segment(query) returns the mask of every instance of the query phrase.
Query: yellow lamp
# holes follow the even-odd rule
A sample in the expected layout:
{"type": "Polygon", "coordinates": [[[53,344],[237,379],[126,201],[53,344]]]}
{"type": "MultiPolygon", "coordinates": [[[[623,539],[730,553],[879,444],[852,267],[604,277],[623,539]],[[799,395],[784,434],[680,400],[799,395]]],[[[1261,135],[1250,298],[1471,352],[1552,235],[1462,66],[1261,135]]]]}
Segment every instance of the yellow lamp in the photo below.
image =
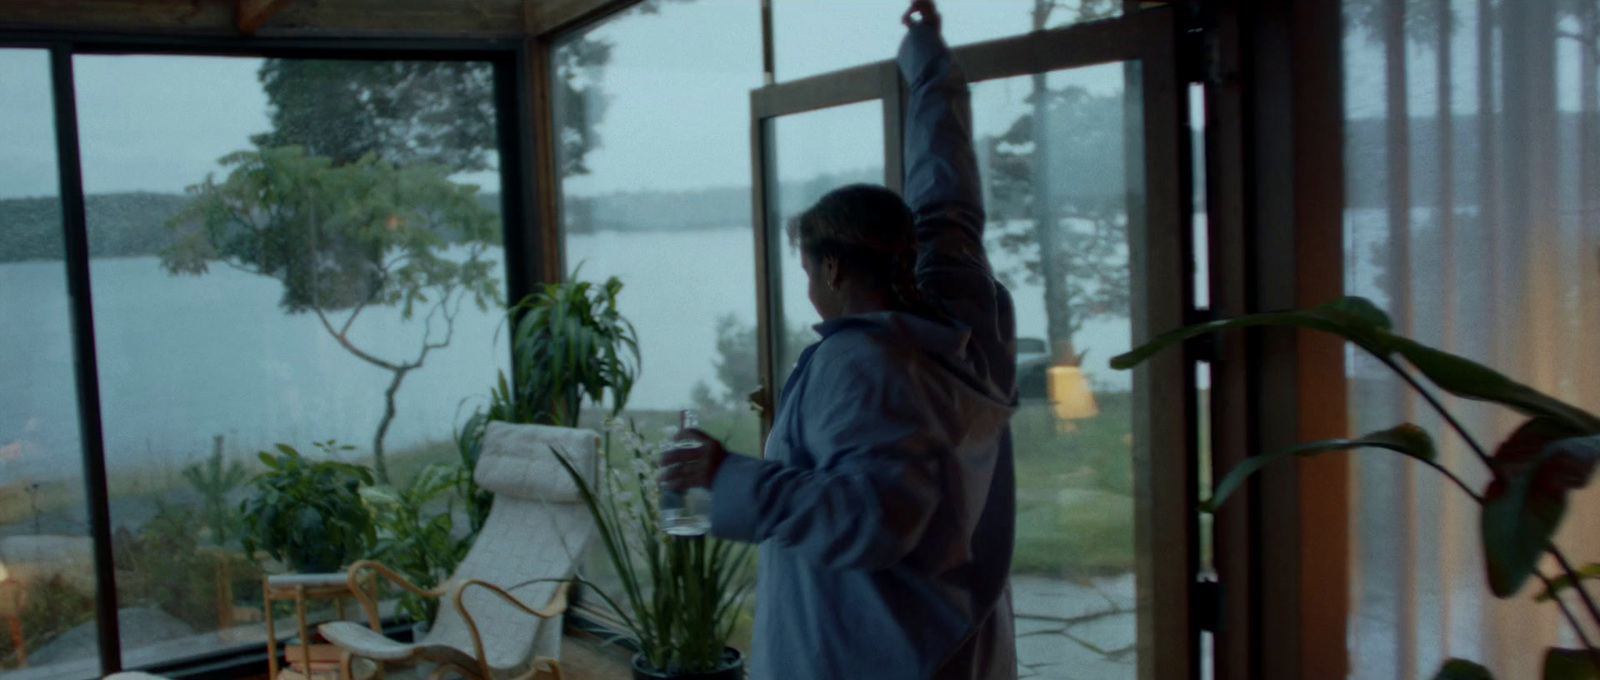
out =
{"type": "Polygon", "coordinates": [[[1047,394],[1053,406],[1053,412],[1065,431],[1070,431],[1076,428],[1070,421],[1095,417],[1099,412],[1087,379],[1079,366],[1053,366],[1047,369],[1047,394]]]}

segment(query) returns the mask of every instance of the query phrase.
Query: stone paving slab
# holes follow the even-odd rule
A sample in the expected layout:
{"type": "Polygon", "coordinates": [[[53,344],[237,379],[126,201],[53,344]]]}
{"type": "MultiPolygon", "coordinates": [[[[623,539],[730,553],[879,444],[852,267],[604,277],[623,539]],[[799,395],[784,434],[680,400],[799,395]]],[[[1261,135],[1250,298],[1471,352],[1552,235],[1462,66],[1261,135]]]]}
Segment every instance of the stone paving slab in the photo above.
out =
{"type": "Polygon", "coordinates": [[[1113,601],[1094,587],[1034,576],[1019,576],[1012,579],[1014,611],[1018,617],[1071,621],[1109,613],[1118,609],[1113,601]]]}
{"type": "Polygon", "coordinates": [[[1137,594],[1135,576],[1131,572],[1111,577],[1098,577],[1091,580],[1092,586],[1103,595],[1110,599],[1119,611],[1135,611],[1137,607],[1137,594]]]}
{"type": "Polygon", "coordinates": [[[1046,680],[1133,680],[1137,670],[1131,656],[1125,659],[1112,659],[1078,644],[1065,636],[1047,635],[1037,635],[1018,639],[1019,675],[1046,680]]]}
{"type": "Polygon", "coordinates": [[[1014,625],[1016,637],[1046,633],[1052,633],[1057,634],[1062,633],[1066,625],[1065,622],[1047,619],[1016,617],[1014,625]]]}
{"type": "Polygon", "coordinates": [[[1094,659],[1080,663],[1045,666],[1031,669],[1028,677],[1038,680],[1135,680],[1137,673],[1136,665],[1132,661],[1124,662],[1117,662],[1100,659],[1094,659]]]}
{"type": "Polygon", "coordinates": [[[1130,649],[1136,644],[1137,634],[1137,623],[1135,614],[1128,612],[1114,614],[1069,625],[1066,630],[1067,636],[1107,653],[1119,652],[1130,649]]]}

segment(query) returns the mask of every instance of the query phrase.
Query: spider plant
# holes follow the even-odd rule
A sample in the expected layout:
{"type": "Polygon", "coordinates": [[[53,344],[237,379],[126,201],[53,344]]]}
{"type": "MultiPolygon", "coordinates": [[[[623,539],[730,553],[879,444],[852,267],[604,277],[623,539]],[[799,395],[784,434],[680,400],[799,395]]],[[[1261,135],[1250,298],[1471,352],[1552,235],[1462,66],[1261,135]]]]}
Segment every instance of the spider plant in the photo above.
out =
{"type": "Polygon", "coordinates": [[[594,484],[589,484],[566,456],[558,452],[558,459],[577,485],[581,497],[595,519],[599,543],[620,578],[621,595],[612,594],[579,577],[588,591],[597,594],[624,625],[626,634],[639,648],[637,663],[663,676],[721,672],[737,660],[727,657],[728,641],[738,623],[754,581],[750,572],[752,546],[708,537],[675,537],[661,531],[654,450],[632,425],[611,427],[616,440],[630,453],[629,470],[604,464],[594,484]]]}

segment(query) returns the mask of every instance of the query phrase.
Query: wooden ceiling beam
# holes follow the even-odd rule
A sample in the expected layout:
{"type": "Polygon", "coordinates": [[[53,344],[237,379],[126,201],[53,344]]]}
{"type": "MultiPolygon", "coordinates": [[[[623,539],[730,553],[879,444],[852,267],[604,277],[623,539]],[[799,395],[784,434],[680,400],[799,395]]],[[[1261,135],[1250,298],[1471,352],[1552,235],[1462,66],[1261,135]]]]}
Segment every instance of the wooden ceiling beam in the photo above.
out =
{"type": "Polygon", "coordinates": [[[236,26],[239,32],[244,35],[254,35],[259,28],[275,14],[289,4],[290,0],[236,0],[236,26]]]}
{"type": "Polygon", "coordinates": [[[633,4],[638,0],[303,0],[294,3],[283,0],[0,0],[0,30],[87,32],[150,36],[237,36],[242,33],[268,37],[430,37],[499,39],[546,35],[633,4]]]}

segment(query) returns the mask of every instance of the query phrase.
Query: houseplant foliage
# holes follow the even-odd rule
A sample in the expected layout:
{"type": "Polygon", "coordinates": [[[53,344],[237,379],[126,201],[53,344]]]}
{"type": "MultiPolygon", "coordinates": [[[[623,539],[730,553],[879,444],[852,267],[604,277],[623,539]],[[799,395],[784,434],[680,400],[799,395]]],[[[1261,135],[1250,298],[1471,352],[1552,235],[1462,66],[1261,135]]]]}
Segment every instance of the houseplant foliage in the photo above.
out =
{"type": "Polygon", "coordinates": [[[576,280],[546,285],[542,291],[528,296],[509,312],[515,320],[511,341],[515,363],[510,381],[502,374],[487,418],[493,420],[577,427],[583,399],[601,404],[609,390],[613,417],[622,411],[638,374],[640,359],[636,330],[617,310],[617,297],[624,285],[613,276],[602,285],[576,280]]]}
{"type": "MultiPolygon", "coordinates": [[[[435,588],[452,573],[471,547],[473,536],[453,537],[455,527],[451,504],[430,513],[430,506],[443,495],[457,490],[463,470],[452,465],[432,464],[419,470],[405,487],[374,486],[361,489],[361,494],[373,511],[377,536],[368,556],[399,572],[413,584],[427,591],[435,588]]],[[[398,606],[413,622],[432,622],[438,608],[439,599],[422,597],[408,591],[400,591],[398,606]]]]}
{"type": "Polygon", "coordinates": [[[224,464],[222,445],[223,435],[217,435],[214,439],[215,444],[213,454],[204,465],[198,463],[187,466],[182,471],[187,481],[202,497],[203,516],[210,533],[211,544],[218,546],[226,545],[236,532],[238,519],[234,510],[227,504],[227,496],[246,480],[248,474],[242,464],[236,460],[224,464]]]}
{"type": "MultiPolygon", "coordinates": [[[[1248,458],[1219,482],[1200,510],[1211,513],[1254,472],[1279,459],[1361,448],[1379,448],[1407,456],[1443,475],[1481,507],[1480,527],[1489,587],[1497,598],[1511,598],[1532,578],[1545,585],[1537,599],[1557,603],[1581,647],[1548,649],[1542,666],[1545,680],[1592,680],[1600,677],[1600,648],[1587,635],[1579,617],[1600,629],[1600,604],[1581,584],[1585,579],[1600,579],[1600,563],[1576,567],[1552,540],[1565,514],[1569,492],[1589,485],[1600,457],[1600,417],[1517,382],[1488,367],[1395,334],[1388,316],[1366,298],[1346,297],[1315,307],[1295,311],[1249,315],[1186,327],[1165,334],[1111,361],[1112,368],[1130,369],[1169,346],[1216,331],[1256,326],[1290,326],[1332,333],[1368,352],[1406,381],[1467,444],[1490,473],[1490,482],[1481,492],[1468,486],[1459,474],[1438,462],[1433,438],[1422,428],[1409,422],[1356,438],[1312,442],[1248,458]],[[1528,419],[1492,451],[1474,438],[1420,379],[1418,374],[1438,388],[1462,398],[1494,403],[1522,414],[1528,419]],[[1542,574],[1538,563],[1548,554],[1559,568],[1557,575],[1542,574]]],[[[1475,663],[1453,659],[1443,665],[1434,678],[1458,680],[1491,678],[1487,669],[1475,663]]]]}
{"type": "MultiPolygon", "coordinates": [[[[247,555],[260,548],[276,559],[288,562],[297,572],[330,573],[358,556],[377,539],[371,514],[360,494],[361,487],[373,484],[373,474],[364,466],[330,460],[310,461],[291,445],[277,444],[277,455],[263,451],[258,456],[268,469],[251,480],[258,494],[241,503],[242,542],[247,555]]],[[[354,448],[329,441],[314,444],[327,455],[354,448]]]]}
{"type": "Polygon", "coordinates": [[[512,336],[513,376],[500,372],[492,389],[488,407],[472,414],[455,434],[458,456],[465,472],[458,485],[458,494],[465,500],[472,533],[475,537],[492,507],[493,495],[479,488],[471,477],[481,451],[484,429],[489,421],[576,427],[585,398],[600,405],[609,391],[612,417],[623,411],[639,370],[640,360],[637,335],[631,323],[617,311],[617,298],[624,285],[614,276],[602,285],[576,280],[545,285],[540,292],[527,296],[507,313],[514,322],[512,336]]]}
{"type": "Polygon", "coordinates": [[[578,580],[601,598],[624,625],[627,634],[640,649],[634,661],[636,678],[742,677],[742,657],[728,645],[754,581],[750,574],[751,546],[708,537],[673,537],[661,530],[654,450],[632,426],[613,423],[608,429],[629,456],[627,470],[605,464],[591,486],[564,454],[556,453],[595,520],[598,540],[620,579],[621,595],[609,594],[578,576],[578,580]]]}

